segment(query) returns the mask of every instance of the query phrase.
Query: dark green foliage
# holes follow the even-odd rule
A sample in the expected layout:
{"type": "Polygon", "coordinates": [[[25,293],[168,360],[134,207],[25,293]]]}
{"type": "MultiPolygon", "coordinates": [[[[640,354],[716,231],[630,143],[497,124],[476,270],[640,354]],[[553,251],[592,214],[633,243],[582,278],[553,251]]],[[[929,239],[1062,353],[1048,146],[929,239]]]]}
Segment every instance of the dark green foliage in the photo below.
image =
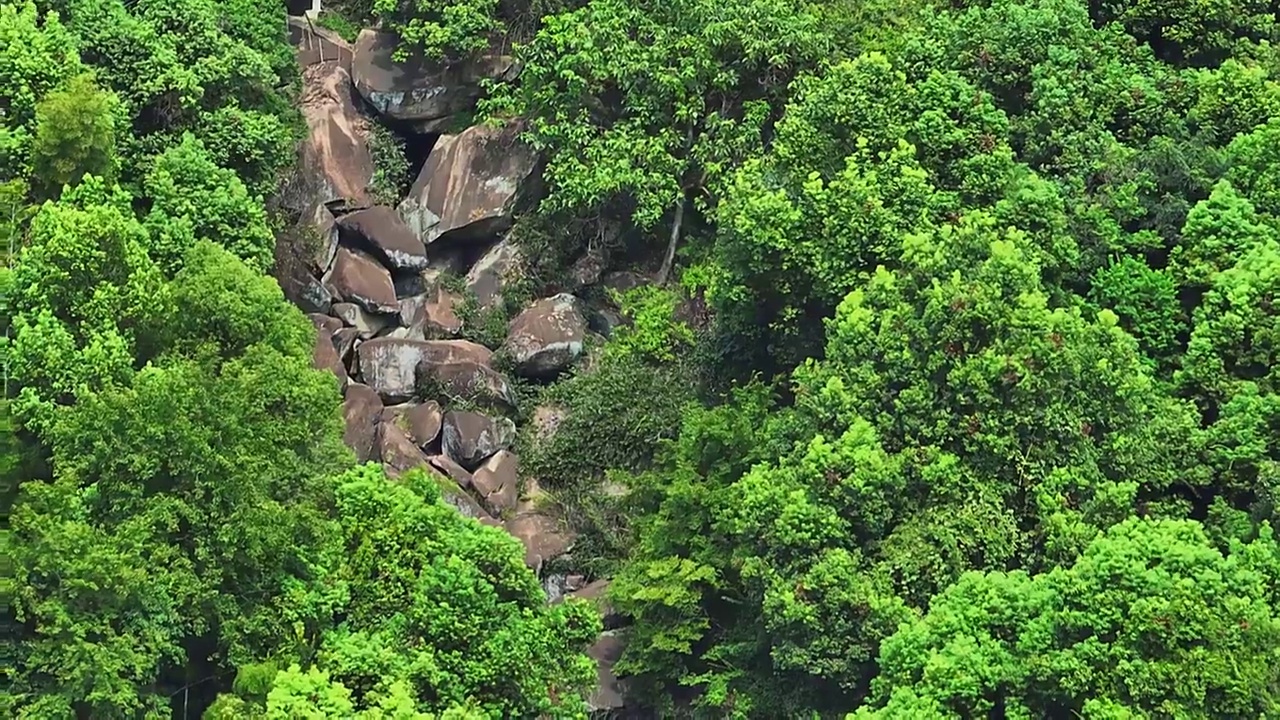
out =
{"type": "Polygon", "coordinates": [[[374,175],[371,185],[376,201],[389,205],[395,205],[401,200],[410,182],[408,161],[405,155],[405,142],[383,126],[374,124],[370,129],[368,141],[374,167],[374,175]]]}

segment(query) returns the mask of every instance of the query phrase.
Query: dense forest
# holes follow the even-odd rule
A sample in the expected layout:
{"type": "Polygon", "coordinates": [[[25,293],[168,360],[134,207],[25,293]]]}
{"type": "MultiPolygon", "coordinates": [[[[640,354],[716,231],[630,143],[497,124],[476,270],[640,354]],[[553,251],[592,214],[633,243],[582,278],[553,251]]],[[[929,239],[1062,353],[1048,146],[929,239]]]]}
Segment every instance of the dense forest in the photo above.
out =
{"type": "Polygon", "coordinates": [[[26,719],[599,718],[1280,718],[1280,368],[1280,5],[1268,0],[612,0],[338,0],[310,10],[262,0],[0,0],[0,318],[4,367],[0,469],[1,716],[26,719]],[[325,164],[352,137],[343,178],[325,164]]]}

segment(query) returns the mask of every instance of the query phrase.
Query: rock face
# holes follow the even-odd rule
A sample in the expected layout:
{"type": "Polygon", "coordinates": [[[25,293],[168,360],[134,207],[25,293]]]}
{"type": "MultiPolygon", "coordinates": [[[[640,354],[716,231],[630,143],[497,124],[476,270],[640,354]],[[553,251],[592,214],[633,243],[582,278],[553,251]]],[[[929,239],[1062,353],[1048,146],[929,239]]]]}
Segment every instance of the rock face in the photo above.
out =
{"type": "Polygon", "coordinates": [[[402,402],[415,396],[417,389],[420,364],[437,365],[466,362],[487,367],[493,353],[482,345],[463,340],[426,341],[388,337],[382,337],[364,342],[356,350],[362,380],[390,402],[402,402]]]}
{"type": "Polygon", "coordinates": [[[310,175],[311,185],[320,189],[315,199],[320,204],[352,209],[367,206],[372,202],[369,190],[375,168],[367,142],[366,121],[355,104],[351,75],[347,67],[334,59],[304,66],[301,110],[307,125],[307,137],[301,149],[301,165],[310,175]]]}
{"type": "Polygon", "coordinates": [[[539,498],[542,494],[535,481],[531,481],[524,497],[518,502],[514,516],[503,525],[509,533],[521,541],[525,548],[525,564],[540,575],[543,564],[563,555],[571,549],[575,540],[574,534],[562,527],[558,520],[539,509],[539,498]]]}
{"type": "Polygon", "coordinates": [[[359,383],[351,383],[346,390],[342,407],[345,424],[343,442],[354,451],[359,462],[366,462],[375,458],[378,420],[383,407],[382,402],[377,393],[367,386],[359,383]]]}
{"type": "Polygon", "coordinates": [[[445,453],[465,468],[474,469],[494,454],[513,445],[516,438],[515,424],[507,418],[495,418],[476,412],[451,410],[445,413],[442,428],[442,447],[445,453]]]}
{"type": "Polygon", "coordinates": [[[519,276],[523,265],[523,258],[517,246],[510,239],[504,239],[491,248],[471,267],[466,276],[466,284],[469,291],[474,293],[481,308],[491,308],[503,302],[503,289],[519,276]]]}
{"type": "Polygon", "coordinates": [[[336,222],[342,240],[356,247],[365,247],[388,267],[394,270],[416,271],[426,269],[429,265],[425,245],[403,221],[394,209],[384,206],[376,206],[346,214],[336,222]]]}
{"type": "Polygon", "coordinates": [[[515,507],[518,496],[518,459],[516,455],[506,450],[500,450],[481,465],[473,475],[473,486],[484,507],[494,516],[500,516],[515,507]]]}
{"type": "Polygon", "coordinates": [[[347,327],[353,328],[360,339],[368,339],[373,337],[395,323],[395,317],[387,315],[377,315],[369,312],[354,303],[335,303],[331,309],[331,314],[347,327]]]}
{"type": "Polygon", "coordinates": [[[373,313],[384,314],[398,314],[399,306],[389,272],[372,257],[364,253],[343,247],[338,249],[333,268],[328,279],[338,296],[345,300],[356,304],[373,313]]]}
{"type": "Polygon", "coordinates": [[[516,397],[505,377],[491,369],[488,365],[468,360],[461,360],[452,362],[424,363],[418,367],[420,386],[439,397],[455,397],[490,406],[508,409],[516,409],[516,397]]]}
{"type": "Polygon", "coordinates": [[[311,314],[309,317],[316,329],[316,337],[313,355],[313,366],[318,369],[330,369],[340,382],[340,387],[344,388],[349,380],[345,366],[335,347],[333,337],[334,333],[342,328],[342,323],[335,318],[318,314],[311,314]]]}
{"type": "Polygon", "coordinates": [[[474,126],[457,135],[446,135],[440,137],[399,210],[408,225],[429,245],[446,234],[457,237],[486,238],[500,234],[510,227],[514,202],[521,185],[532,172],[536,159],[534,152],[501,129],[474,126]]]}
{"type": "Polygon", "coordinates": [[[412,124],[417,132],[436,133],[448,130],[460,117],[471,113],[481,93],[480,82],[485,79],[509,79],[517,73],[511,56],[493,54],[451,65],[423,61],[404,63],[394,61],[393,53],[399,43],[395,33],[366,29],[361,31],[355,43],[352,70],[355,86],[363,97],[384,116],[412,124]]]}
{"type": "Polygon", "coordinates": [[[542,378],[555,376],[566,369],[582,354],[587,330],[587,323],[581,311],[578,299],[572,295],[562,293],[536,302],[522,312],[510,323],[508,335],[501,349],[514,360],[516,372],[522,376],[542,378]]]}
{"type": "Polygon", "coordinates": [[[403,429],[393,422],[379,422],[377,431],[380,460],[390,477],[397,477],[410,470],[427,465],[427,457],[403,429]]]}
{"type": "Polygon", "coordinates": [[[620,658],[625,647],[625,640],[613,630],[602,634],[586,653],[597,663],[597,687],[587,698],[589,709],[594,712],[602,712],[618,710],[625,707],[624,695],[625,689],[613,671],[613,667],[620,658]]]}

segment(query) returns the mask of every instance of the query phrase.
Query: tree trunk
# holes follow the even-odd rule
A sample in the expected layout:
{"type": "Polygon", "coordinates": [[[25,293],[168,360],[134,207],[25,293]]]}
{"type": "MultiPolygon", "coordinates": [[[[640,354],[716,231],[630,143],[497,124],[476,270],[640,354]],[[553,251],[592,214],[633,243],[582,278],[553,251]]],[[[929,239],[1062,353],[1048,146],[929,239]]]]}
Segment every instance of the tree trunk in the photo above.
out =
{"type": "Polygon", "coordinates": [[[682,196],[677,207],[669,240],[664,259],[656,278],[657,285],[665,285],[673,265],[675,252],[678,244],[686,206],[687,200],[682,196]]]}

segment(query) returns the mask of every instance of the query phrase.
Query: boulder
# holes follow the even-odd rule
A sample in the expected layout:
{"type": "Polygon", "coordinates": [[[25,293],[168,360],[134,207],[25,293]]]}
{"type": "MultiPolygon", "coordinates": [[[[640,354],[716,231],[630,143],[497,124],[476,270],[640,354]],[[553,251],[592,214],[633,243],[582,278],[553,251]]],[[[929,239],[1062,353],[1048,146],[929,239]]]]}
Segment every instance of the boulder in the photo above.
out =
{"type": "Polygon", "coordinates": [[[440,364],[467,362],[488,366],[492,353],[482,345],[463,340],[450,340],[428,341],[387,337],[381,337],[364,342],[356,350],[360,374],[364,381],[390,402],[402,402],[415,396],[418,382],[418,366],[423,363],[440,364]]]}
{"type": "Polygon", "coordinates": [[[471,267],[466,276],[466,285],[469,291],[475,295],[479,308],[486,309],[497,306],[503,302],[503,290],[520,276],[523,266],[523,258],[519,249],[510,239],[504,239],[492,247],[471,267]]]}
{"type": "Polygon", "coordinates": [[[468,471],[446,455],[434,455],[429,457],[429,462],[434,468],[457,484],[461,488],[472,488],[473,476],[468,471]]]}
{"type": "Polygon", "coordinates": [[[474,126],[457,135],[444,135],[438,140],[399,210],[408,225],[429,245],[447,234],[452,238],[471,239],[489,239],[510,228],[517,193],[534,168],[536,156],[532,149],[517,140],[507,130],[485,126],[474,126]]]}
{"type": "Polygon", "coordinates": [[[359,339],[359,330],[349,327],[343,327],[333,334],[332,340],[336,351],[339,357],[346,367],[350,367],[353,349],[359,339]]]}
{"type": "Polygon", "coordinates": [[[342,407],[345,425],[343,440],[345,444],[354,451],[359,462],[365,462],[375,459],[378,420],[383,407],[381,399],[373,389],[360,383],[352,383],[347,386],[342,407]]]}
{"type": "Polygon", "coordinates": [[[331,314],[345,326],[355,329],[358,337],[362,339],[370,339],[390,326],[395,325],[396,316],[374,314],[353,303],[335,303],[331,308],[331,314]]]}
{"type": "Polygon", "coordinates": [[[590,602],[596,605],[601,613],[604,630],[611,630],[619,628],[626,624],[626,618],[615,611],[607,596],[610,583],[609,579],[598,579],[585,586],[568,593],[568,597],[590,602]]]}
{"type": "Polygon", "coordinates": [[[339,297],[346,301],[359,305],[369,312],[380,314],[398,314],[399,306],[390,274],[387,269],[366,253],[342,247],[338,249],[333,267],[328,279],[339,297]]]}
{"type": "Polygon", "coordinates": [[[384,116],[410,124],[419,133],[437,133],[445,131],[471,113],[482,93],[481,82],[486,79],[504,80],[513,78],[517,69],[511,56],[496,54],[482,54],[474,58],[450,64],[422,59],[409,62],[397,62],[392,55],[400,43],[396,33],[366,29],[361,31],[355,42],[352,69],[355,85],[362,96],[384,116]]]}
{"type": "Polygon", "coordinates": [[[440,339],[458,336],[462,329],[462,322],[457,312],[462,304],[462,298],[436,283],[433,289],[424,294],[402,299],[400,303],[400,323],[411,330],[411,337],[419,337],[423,339],[440,339]]]}
{"type": "Polygon", "coordinates": [[[516,409],[517,399],[506,378],[485,364],[467,360],[452,362],[423,362],[418,369],[418,384],[424,398],[446,399],[455,398],[501,409],[516,409]]]}
{"type": "Polygon", "coordinates": [[[495,517],[499,517],[515,507],[518,497],[518,457],[508,450],[500,450],[481,465],[473,475],[473,486],[482,505],[495,517]]]}
{"type": "Polygon", "coordinates": [[[278,275],[283,293],[288,300],[299,307],[305,313],[329,314],[334,299],[331,291],[301,262],[291,262],[278,275]]]}
{"type": "Polygon", "coordinates": [[[619,710],[625,707],[625,687],[613,671],[614,666],[621,657],[625,646],[624,638],[615,631],[608,631],[603,633],[586,653],[597,663],[597,686],[589,695],[587,700],[589,710],[593,712],[607,712],[619,710]]]}
{"type": "Polygon", "coordinates": [[[443,416],[441,408],[437,402],[431,401],[424,403],[408,403],[385,408],[382,413],[380,422],[384,424],[395,424],[408,435],[415,445],[424,450],[430,446],[438,439],[442,424],[443,416]]]}
{"type": "Polygon", "coordinates": [[[525,490],[516,506],[513,516],[503,524],[507,532],[521,541],[525,548],[525,563],[541,577],[543,564],[567,553],[573,547],[576,537],[568,528],[549,512],[545,497],[536,480],[531,479],[526,482],[525,490]]]}
{"type": "Polygon", "coordinates": [[[572,295],[563,293],[537,301],[523,311],[510,322],[508,335],[500,350],[513,360],[516,373],[526,377],[540,378],[553,377],[568,368],[582,353],[587,330],[587,323],[581,311],[578,299],[572,295]]]}
{"type": "Polygon", "coordinates": [[[605,275],[599,283],[604,289],[624,293],[642,285],[649,284],[650,281],[641,274],[631,271],[614,271],[605,275]]]}
{"type": "Polygon", "coordinates": [[[477,468],[487,459],[501,450],[511,447],[516,440],[516,429],[512,420],[502,417],[493,417],[476,412],[451,410],[445,413],[442,426],[442,447],[444,453],[469,470],[477,468]]]}
{"type": "Polygon", "coordinates": [[[350,72],[338,62],[328,61],[304,67],[300,108],[307,126],[307,134],[300,148],[300,167],[307,176],[304,185],[313,189],[312,202],[334,209],[353,209],[370,206],[371,202],[370,188],[375,167],[367,142],[367,121],[356,105],[350,72]]]}
{"type": "Polygon", "coordinates": [[[334,261],[339,244],[338,224],[333,215],[326,205],[318,201],[312,203],[312,207],[303,215],[302,231],[307,234],[307,245],[311,252],[308,260],[311,270],[318,276],[322,276],[330,270],[334,261]]]}
{"type": "Polygon", "coordinates": [[[394,209],[384,206],[376,206],[343,215],[336,224],[343,241],[354,246],[366,248],[392,270],[417,271],[425,269],[429,266],[425,245],[403,221],[394,209]]]}
{"type": "Polygon", "coordinates": [[[378,443],[381,461],[389,477],[395,478],[410,470],[428,465],[427,457],[400,426],[393,422],[379,422],[378,427],[378,443]]]}
{"type": "Polygon", "coordinates": [[[317,369],[329,369],[339,381],[340,388],[345,387],[349,379],[345,366],[337,352],[333,340],[333,334],[342,327],[341,322],[335,318],[320,314],[313,313],[308,316],[317,330],[313,352],[313,366],[317,369]]]}

